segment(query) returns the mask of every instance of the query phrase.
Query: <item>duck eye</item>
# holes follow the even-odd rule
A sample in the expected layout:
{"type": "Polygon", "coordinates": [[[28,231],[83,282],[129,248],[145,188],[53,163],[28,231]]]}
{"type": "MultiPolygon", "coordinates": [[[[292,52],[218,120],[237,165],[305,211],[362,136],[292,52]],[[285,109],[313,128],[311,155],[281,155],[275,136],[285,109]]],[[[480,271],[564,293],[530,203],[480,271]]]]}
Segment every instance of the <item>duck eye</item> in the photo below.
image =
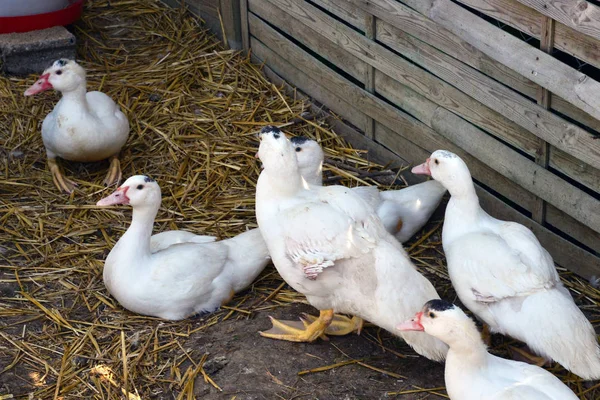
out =
{"type": "Polygon", "coordinates": [[[436,165],[439,165],[439,161],[440,160],[436,159],[434,161],[436,165]]]}
{"type": "Polygon", "coordinates": [[[275,132],[274,134],[273,132],[273,136],[275,139],[279,139],[280,135],[280,134],[275,132]]]}
{"type": "Polygon", "coordinates": [[[429,317],[433,319],[434,318],[437,316],[432,312],[430,312],[429,315],[429,317]]]}
{"type": "Polygon", "coordinates": [[[61,75],[62,74],[62,70],[57,70],[56,73],[57,75],[61,75]]]}
{"type": "Polygon", "coordinates": [[[145,186],[141,184],[137,186],[137,190],[142,190],[144,187],[145,186]]]}
{"type": "Polygon", "coordinates": [[[295,151],[298,152],[302,151],[302,148],[301,147],[297,147],[296,146],[295,151]]]}

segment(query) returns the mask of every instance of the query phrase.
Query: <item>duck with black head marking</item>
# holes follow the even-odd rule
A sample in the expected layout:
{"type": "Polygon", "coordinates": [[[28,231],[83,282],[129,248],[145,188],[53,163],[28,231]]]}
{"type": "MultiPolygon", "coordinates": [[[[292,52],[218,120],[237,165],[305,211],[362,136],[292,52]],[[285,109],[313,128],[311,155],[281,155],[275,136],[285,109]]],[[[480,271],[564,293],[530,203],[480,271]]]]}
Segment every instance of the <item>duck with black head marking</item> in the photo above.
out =
{"type": "Polygon", "coordinates": [[[448,344],[449,350],[446,358],[445,373],[446,389],[451,400],[577,400],[577,396],[557,378],[549,372],[539,367],[520,362],[505,359],[489,354],[473,321],[457,306],[442,300],[435,299],[427,302],[413,318],[398,325],[397,329],[402,332],[421,331],[425,335],[432,335],[448,344]]]}
{"type": "MultiPolygon", "coordinates": [[[[311,305],[320,310],[320,317],[311,323],[272,320],[273,328],[260,334],[269,338],[301,342],[311,342],[322,336],[335,318],[334,312],[344,313],[365,319],[396,334],[395,325],[416,312],[427,299],[438,297],[434,288],[428,280],[418,273],[400,244],[387,232],[373,209],[351,190],[343,186],[313,187],[305,185],[299,170],[294,146],[277,127],[268,126],[262,129],[258,154],[264,168],[258,180],[256,192],[256,212],[258,224],[269,249],[274,264],[282,278],[296,290],[306,296],[311,305]]],[[[435,338],[408,332],[400,334],[418,353],[433,360],[443,360],[447,346],[435,338]]],[[[350,320],[346,324],[352,326],[355,321],[350,320]]]]}
{"type": "Polygon", "coordinates": [[[75,60],[59,59],[52,64],[29,89],[24,92],[25,96],[31,96],[47,90],[53,89],[62,93],[62,98],[45,118],[42,125],[42,138],[47,153],[48,163],[54,182],[58,189],[71,194],[77,184],[64,177],[56,161],[58,157],[66,160],[82,162],[93,162],[110,158],[110,168],[104,183],[109,185],[118,183],[122,177],[118,154],[126,142],[129,134],[129,121],[115,102],[105,94],[97,91],[86,92],[86,72],[75,60]]]}
{"type": "Polygon", "coordinates": [[[153,224],[161,204],[161,191],[159,185],[149,177],[139,175],[128,178],[113,194],[97,202],[97,206],[130,205],[133,209],[131,225],[110,252],[105,262],[103,276],[106,287],[122,306],[131,311],[170,320],[180,320],[195,313],[212,312],[230,300],[234,294],[249,286],[270,260],[267,248],[258,229],[249,230],[234,237],[220,241],[213,237],[196,235],[183,231],[166,231],[152,236],[153,224]]]}

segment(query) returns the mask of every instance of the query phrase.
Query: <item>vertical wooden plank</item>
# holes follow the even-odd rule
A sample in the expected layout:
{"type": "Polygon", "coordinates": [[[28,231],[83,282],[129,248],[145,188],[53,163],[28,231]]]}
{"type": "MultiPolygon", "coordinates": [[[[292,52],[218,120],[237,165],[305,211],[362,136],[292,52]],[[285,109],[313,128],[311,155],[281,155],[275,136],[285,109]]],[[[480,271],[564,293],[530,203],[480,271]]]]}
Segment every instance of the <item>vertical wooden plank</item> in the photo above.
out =
{"type": "MultiPolygon", "coordinates": [[[[554,19],[544,16],[542,22],[542,28],[540,45],[540,49],[551,55],[554,44],[554,19]]],[[[540,138],[540,146],[536,155],[536,163],[544,168],[548,168],[550,152],[550,145],[545,141],[540,138]]],[[[546,217],[546,202],[541,198],[537,198],[532,210],[532,219],[542,225],[545,223],[546,217]]],[[[551,105],[551,92],[547,89],[539,85],[537,93],[537,103],[546,109],[550,109],[551,105]]]]}
{"type": "Polygon", "coordinates": [[[248,20],[248,0],[240,0],[240,25],[242,43],[242,47],[245,52],[248,52],[250,45],[249,33],[248,20]]]}
{"type": "MultiPolygon", "coordinates": [[[[371,14],[367,14],[365,18],[365,35],[368,39],[375,40],[376,34],[376,17],[371,14]]],[[[365,90],[370,93],[374,93],[375,89],[375,68],[371,65],[367,65],[364,84],[365,84],[365,90]]],[[[370,139],[374,139],[375,127],[375,122],[373,118],[369,118],[365,132],[366,136],[370,139]]]]}
{"type": "Polygon", "coordinates": [[[223,39],[225,45],[236,50],[242,49],[240,19],[240,0],[219,0],[219,11],[222,25],[223,39]]]}

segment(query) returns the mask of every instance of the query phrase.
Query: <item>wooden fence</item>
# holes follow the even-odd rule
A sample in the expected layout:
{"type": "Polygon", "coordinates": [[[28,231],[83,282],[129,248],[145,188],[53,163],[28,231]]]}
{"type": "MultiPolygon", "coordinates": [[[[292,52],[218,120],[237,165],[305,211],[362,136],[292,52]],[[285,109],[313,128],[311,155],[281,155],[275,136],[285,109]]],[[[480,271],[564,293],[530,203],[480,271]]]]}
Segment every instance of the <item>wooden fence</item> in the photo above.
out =
{"type": "Polygon", "coordinates": [[[591,1],[570,0],[322,0],[240,0],[239,19],[230,23],[239,26],[241,42],[275,79],[281,78],[341,116],[364,134],[363,144],[393,153],[409,163],[420,163],[435,149],[447,149],[459,154],[468,164],[476,182],[483,207],[494,216],[523,223],[531,228],[560,265],[584,277],[600,274],[600,82],[600,8],[591,1]]]}
{"type": "Polygon", "coordinates": [[[165,3],[172,7],[176,7],[184,5],[193,13],[202,19],[207,27],[220,39],[233,49],[237,50],[242,49],[240,17],[240,0],[161,0],[165,3]]]}

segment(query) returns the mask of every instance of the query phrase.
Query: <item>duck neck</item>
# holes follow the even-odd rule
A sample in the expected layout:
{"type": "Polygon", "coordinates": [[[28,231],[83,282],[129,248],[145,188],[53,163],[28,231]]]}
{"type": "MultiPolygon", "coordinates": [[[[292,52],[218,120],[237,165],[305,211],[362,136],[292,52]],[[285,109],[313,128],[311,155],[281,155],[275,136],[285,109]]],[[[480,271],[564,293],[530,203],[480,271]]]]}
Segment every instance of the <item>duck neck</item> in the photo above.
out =
{"type": "Polygon", "coordinates": [[[479,200],[471,179],[468,183],[460,186],[449,189],[451,196],[446,209],[443,231],[443,242],[448,243],[457,237],[465,233],[465,229],[470,229],[470,227],[474,227],[481,217],[481,209],[479,205],[479,200]]]}
{"type": "Polygon", "coordinates": [[[276,197],[291,197],[297,194],[305,185],[306,181],[300,174],[297,167],[291,166],[293,167],[287,167],[276,171],[268,170],[264,170],[263,172],[268,178],[271,188],[274,191],[270,194],[276,197]]]}
{"type": "Polygon", "coordinates": [[[138,207],[133,209],[132,222],[129,228],[123,237],[124,240],[131,241],[136,244],[130,247],[135,248],[139,254],[150,254],[150,240],[152,233],[153,225],[158,209],[150,207],[138,207]]]}
{"type": "Polygon", "coordinates": [[[453,206],[460,208],[463,212],[470,211],[474,211],[478,210],[479,206],[479,200],[477,195],[473,184],[471,183],[468,187],[464,187],[459,190],[449,190],[451,197],[450,202],[452,202],[453,206]]]}
{"type": "Polygon", "coordinates": [[[460,363],[462,369],[467,366],[479,369],[485,365],[488,354],[485,344],[482,342],[480,333],[470,319],[462,325],[456,328],[450,339],[443,339],[449,345],[449,351],[447,360],[450,364],[455,363],[460,363]]]}
{"type": "Polygon", "coordinates": [[[78,86],[74,89],[62,92],[62,96],[65,102],[67,102],[72,106],[80,107],[87,110],[88,106],[86,96],[87,91],[85,86],[87,85],[83,84],[78,86]]]}
{"type": "Polygon", "coordinates": [[[322,163],[320,163],[316,166],[312,167],[305,167],[300,170],[302,176],[309,185],[314,186],[322,186],[322,163]]]}

